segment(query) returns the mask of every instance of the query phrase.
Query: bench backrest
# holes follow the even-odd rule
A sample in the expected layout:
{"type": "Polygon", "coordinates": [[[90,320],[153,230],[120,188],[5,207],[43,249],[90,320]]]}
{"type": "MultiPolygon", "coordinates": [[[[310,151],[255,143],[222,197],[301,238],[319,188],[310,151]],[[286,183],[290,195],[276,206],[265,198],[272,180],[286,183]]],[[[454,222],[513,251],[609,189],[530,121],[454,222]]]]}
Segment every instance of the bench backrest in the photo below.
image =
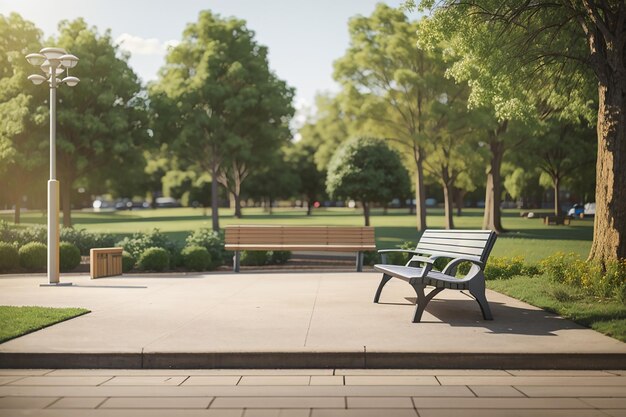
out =
{"type": "Polygon", "coordinates": [[[271,244],[294,245],[375,245],[374,227],[359,227],[355,226],[347,227],[323,226],[226,226],[225,231],[225,244],[271,244]]]}
{"type": "Polygon", "coordinates": [[[476,259],[484,263],[486,262],[493,247],[497,236],[495,232],[488,230],[435,230],[429,229],[424,231],[416,247],[416,251],[425,254],[437,254],[452,257],[467,257],[476,259]]]}

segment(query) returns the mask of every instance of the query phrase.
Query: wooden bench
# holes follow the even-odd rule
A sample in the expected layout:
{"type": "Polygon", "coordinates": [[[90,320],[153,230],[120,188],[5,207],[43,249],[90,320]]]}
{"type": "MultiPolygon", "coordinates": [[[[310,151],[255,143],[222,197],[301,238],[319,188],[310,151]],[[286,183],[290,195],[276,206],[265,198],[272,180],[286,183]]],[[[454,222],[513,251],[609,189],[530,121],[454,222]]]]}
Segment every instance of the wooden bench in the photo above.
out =
{"type": "Polygon", "coordinates": [[[544,225],[570,225],[571,221],[571,218],[567,216],[561,216],[549,215],[544,217],[544,225]]]}
{"type": "Polygon", "coordinates": [[[111,248],[96,248],[90,249],[90,275],[92,279],[109,276],[122,275],[122,256],[123,248],[119,247],[115,247],[111,248]]]}
{"type": "Polygon", "coordinates": [[[383,255],[390,252],[405,252],[413,255],[405,266],[378,264],[373,267],[384,274],[374,297],[374,303],[378,303],[383,287],[393,277],[401,279],[409,283],[414,289],[417,295],[417,303],[413,322],[419,322],[428,303],[439,293],[445,289],[466,290],[475,298],[480,307],[485,320],[492,320],[491,312],[485,294],[485,285],[484,268],[497,236],[494,231],[472,230],[425,230],[414,250],[391,249],[378,251],[383,255]],[[470,270],[464,277],[456,278],[457,267],[464,262],[471,262],[470,270]],[[441,271],[434,269],[434,261],[439,258],[447,258],[451,259],[441,271]],[[424,290],[426,286],[436,287],[426,295],[424,290]]]}
{"type": "Polygon", "coordinates": [[[226,226],[225,231],[225,249],[235,252],[233,259],[233,272],[240,272],[240,251],[269,250],[309,251],[356,252],[356,271],[362,271],[363,257],[363,252],[376,250],[374,227],[362,227],[304,226],[226,226]]]}

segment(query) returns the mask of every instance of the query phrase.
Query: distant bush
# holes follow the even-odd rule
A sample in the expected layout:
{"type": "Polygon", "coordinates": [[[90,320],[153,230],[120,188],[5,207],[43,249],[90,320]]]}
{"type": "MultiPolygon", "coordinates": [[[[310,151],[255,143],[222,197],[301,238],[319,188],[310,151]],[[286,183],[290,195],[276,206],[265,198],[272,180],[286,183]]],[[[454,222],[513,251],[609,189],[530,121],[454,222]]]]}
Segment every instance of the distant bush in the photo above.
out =
{"type": "Polygon", "coordinates": [[[157,229],[155,229],[148,233],[136,233],[131,236],[133,237],[127,237],[117,243],[115,246],[120,246],[134,258],[139,260],[144,252],[149,248],[155,247],[164,249],[168,252],[169,258],[172,262],[172,266],[177,266],[182,263],[182,259],[180,255],[180,249],[178,245],[157,229]]]}
{"type": "Polygon", "coordinates": [[[143,270],[150,271],[158,271],[156,272],[164,271],[168,269],[170,264],[170,257],[169,253],[166,249],[159,247],[152,247],[146,249],[139,258],[138,263],[139,268],[143,270]]]}
{"type": "Polygon", "coordinates": [[[510,258],[506,257],[490,257],[484,270],[485,278],[490,280],[497,279],[508,279],[516,276],[523,275],[525,270],[524,265],[524,257],[514,257],[510,258]]]}
{"type": "Polygon", "coordinates": [[[260,266],[268,264],[268,251],[249,251],[245,250],[241,252],[241,257],[240,261],[241,265],[248,266],[260,266]]]}
{"type": "Polygon", "coordinates": [[[187,246],[182,250],[183,264],[186,269],[194,271],[205,271],[210,267],[211,263],[211,255],[205,247],[199,246],[187,246]]]}
{"type": "Polygon", "coordinates": [[[268,263],[273,265],[277,265],[286,264],[291,257],[292,253],[289,251],[268,251],[267,258],[268,256],[268,263]]]}
{"type": "Polygon", "coordinates": [[[211,269],[215,269],[224,264],[227,255],[224,249],[224,237],[222,233],[219,233],[207,228],[202,228],[196,230],[186,238],[186,246],[200,246],[206,248],[211,257],[211,263],[209,267],[211,269]]]}
{"type": "Polygon", "coordinates": [[[61,242],[59,248],[60,266],[60,270],[65,272],[74,270],[80,264],[81,260],[81,255],[80,251],[77,246],[71,243],[67,242],[61,242]]]}
{"type": "Polygon", "coordinates": [[[381,258],[377,251],[367,251],[363,252],[363,263],[364,265],[368,265],[370,266],[376,264],[381,263],[381,258]]]}
{"type": "Polygon", "coordinates": [[[47,247],[45,244],[38,242],[31,242],[26,244],[19,249],[20,266],[29,270],[37,270],[46,268],[47,258],[47,247]]]}
{"type": "Polygon", "coordinates": [[[19,254],[16,246],[5,242],[0,242],[0,271],[7,271],[15,269],[19,266],[19,254]]]}
{"type": "MultiPolygon", "coordinates": [[[[408,261],[413,255],[408,253],[400,252],[391,252],[381,255],[386,255],[386,264],[401,265],[405,265],[408,261]]],[[[411,241],[406,241],[400,245],[399,249],[410,250],[415,250],[416,246],[416,243],[411,241]]]]}
{"type": "Polygon", "coordinates": [[[122,270],[123,272],[127,272],[133,269],[136,263],[136,261],[129,252],[123,251],[122,254],[122,270]]]}
{"type": "Polygon", "coordinates": [[[74,244],[79,250],[81,255],[85,256],[89,255],[90,249],[95,248],[111,247],[115,246],[116,237],[111,234],[100,234],[87,232],[85,229],[75,229],[71,227],[63,227],[60,232],[60,240],[63,242],[68,242],[74,244]]]}

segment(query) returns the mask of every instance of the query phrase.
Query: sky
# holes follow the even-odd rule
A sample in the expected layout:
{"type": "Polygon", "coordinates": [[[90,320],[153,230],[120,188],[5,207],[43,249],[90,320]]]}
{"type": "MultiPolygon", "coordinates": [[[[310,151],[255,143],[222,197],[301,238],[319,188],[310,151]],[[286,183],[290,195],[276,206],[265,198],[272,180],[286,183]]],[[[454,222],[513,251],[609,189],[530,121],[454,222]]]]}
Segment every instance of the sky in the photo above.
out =
{"type": "MultiPolygon", "coordinates": [[[[332,78],[333,62],[344,54],[349,44],[347,24],[350,17],[357,15],[370,15],[380,0],[169,0],[56,0],[52,1],[32,0],[0,0],[0,14],[19,13],[24,18],[31,21],[44,32],[44,39],[57,34],[58,21],[83,17],[89,25],[96,26],[101,33],[110,28],[114,40],[131,53],[130,65],[144,82],[155,79],[158,70],[164,61],[167,46],[179,40],[187,23],[197,21],[199,11],[208,9],[225,17],[233,16],[245,20],[249,29],[255,32],[257,42],[268,47],[270,68],[296,90],[295,106],[302,111],[313,105],[316,92],[339,90],[332,78]]],[[[397,8],[403,0],[385,0],[386,4],[397,8]]]]}

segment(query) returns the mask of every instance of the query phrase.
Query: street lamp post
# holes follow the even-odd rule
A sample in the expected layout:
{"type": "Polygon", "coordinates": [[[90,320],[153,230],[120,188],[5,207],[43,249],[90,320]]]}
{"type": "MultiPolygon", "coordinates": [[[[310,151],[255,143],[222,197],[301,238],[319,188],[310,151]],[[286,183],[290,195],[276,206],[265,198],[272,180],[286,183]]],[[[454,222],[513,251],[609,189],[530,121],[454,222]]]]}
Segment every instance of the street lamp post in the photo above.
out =
{"type": "Polygon", "coordinates": [[[47,285],[71,285],[71,283],[61,283],[59,271],[59,203],[60,198],[59,183],[56,178],[56,92],[57,86],[64,83],[71,87],[78,85],[79,79],[69,75],[69,69],[75,67],[79,61],[77,57],[67,53],[63,48],[44,48],[38,53],[33,53],[26,56],[27,61],[32,65],[40,67],[44,75],[38,74],[29,75],[28,79],[36,85],[48,82],[50,90],[50,175],[48,183],[48,193],[47,210],[48,214],[47,225],[48,240],[47,251],[47,269],[48,281],[47,285]],[[67,76],[62,79],[56,78],[65,71],[67,76]]]}

